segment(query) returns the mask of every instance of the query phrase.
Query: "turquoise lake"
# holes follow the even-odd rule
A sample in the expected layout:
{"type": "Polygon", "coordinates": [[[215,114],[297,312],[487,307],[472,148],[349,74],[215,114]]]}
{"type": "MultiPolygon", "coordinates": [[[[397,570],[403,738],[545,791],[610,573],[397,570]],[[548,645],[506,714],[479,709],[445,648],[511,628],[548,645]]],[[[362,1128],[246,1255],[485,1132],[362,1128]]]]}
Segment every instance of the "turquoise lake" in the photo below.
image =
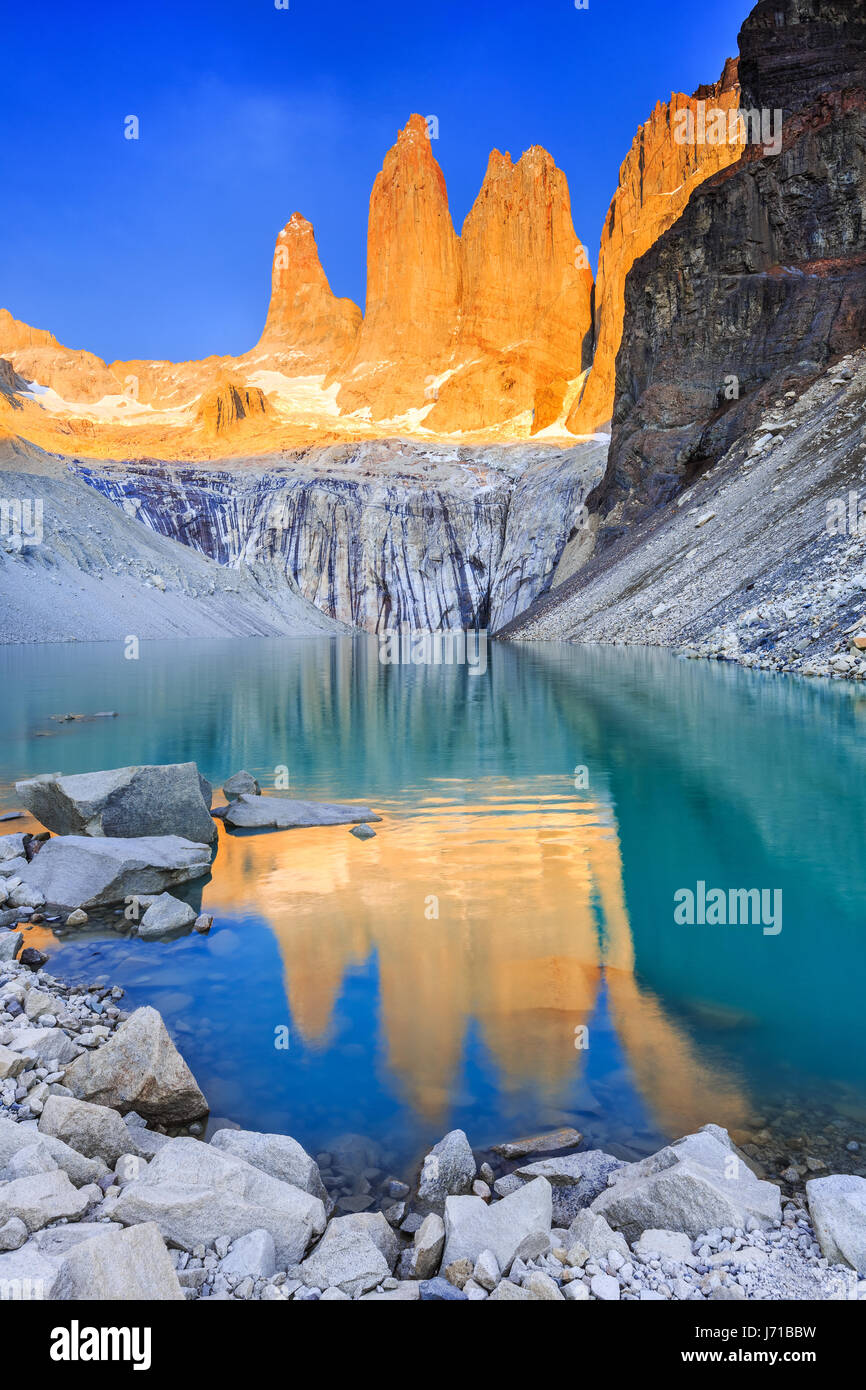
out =
{"type": "Polygon", "coordinates": [[[0,810],[17,808],[14,780],[39,773],[194,760],[215,787],[244,767],[268,790],[288,778],[289,796],[369,804],[384,817],[373,840],[360,842],[345,827],[239,835],[221,831],[211,877],[185,894],[215,916],[211,935],[148,943],[129,937],[122,916],[56,938],[48,925],[31,926],[26,939],[49,952],[49,971],[74,982],[104,979],[127,989],[129,1007],[148,1002],[159,1008],[210,1102],[212,1115],[252,1128],[290,1133],[314,1152],[346,1130],[378,1138],[406,1171],[431,1140],[460,1125],[477,1148],[562,1123],[575,1124],[591,1143],[636,1156],[709,1120],[727,1125],[777,1170],[800,1153],[859,1172],[866,1152],[866,855],[866,692],[862,687],[766,675],[641,649],[491,644],[483,675],[463,667],[381,666],[373,639],[142,643],[139,660],[126,660],[120,643],[0,649],[0,810]],[[710,888],[780,891],[781,929],[675,921],[675,893],[710,888]],[[51,716],[116,709],[117,719],[61,724],[51,716]]]}

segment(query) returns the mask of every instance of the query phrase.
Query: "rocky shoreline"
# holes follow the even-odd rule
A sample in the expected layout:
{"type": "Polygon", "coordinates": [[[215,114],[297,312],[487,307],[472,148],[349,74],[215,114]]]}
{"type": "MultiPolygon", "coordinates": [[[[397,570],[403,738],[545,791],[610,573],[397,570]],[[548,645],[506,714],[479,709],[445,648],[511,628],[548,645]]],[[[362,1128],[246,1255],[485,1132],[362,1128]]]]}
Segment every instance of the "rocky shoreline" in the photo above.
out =
{"type": "Polygon", "coordinates": [[[0,1028],[0,1298],[69,1299],[371,1301],[866,1299],[866,1177],[844,1170],[857,1165],[860,1143],[850,1139],[843,1154],[826,1134],[769,1182],[766,1163],[779,1167],[771,1136],[734,1136],[711,1123],[645,1157],[588,1147],[580,1131],[568,1127],[474,1151],[463,1130],[450,1131],[403,1180],[378,1142],[359,1134],[342,1134],[314,1155],[289,1135],[257,1133],[209,1116],[209,1103],[155,1008],[122,1009],[123,990],[102,980],[83,989],[46,973],[47,956],[23,945],[22,924],[57,921],[72,932],[93,914],[122,913],[125,927],[148,937],[209,928],[212,920],[166,890],[208,874],[218,833],[215,818],[237,828],[342,825],[371,836],[372,809],[265,797],[249,773],[237,773],[225,783],[226,805],[211,810],[212,789],[192,762],[38,778],[16,784],[22,801],[53,833],[0,836],[0,1028]],[[131,928],[120,902],[134,905],[131,928]]]}
{"type": "Polygon", "coordinates": [[[348,1134],[314,1157],[290,1136],[254,1133],[226,1125],[205,1136],[207,1103],[154,1008],[124,1012],[118,986],[74,987],[11,960],[0,969],[0,1290],[5,1298],[314,1301],[526,1301],[866,1299],[866,1178],[844,1174],[809,1180],[804,1197],[782,1200],[779,1187],[758,1177],[724,1130],[710,1125],[633,1164],[598,1150],[582,1151],[577,1131],[561,1131],[507,1144],[479,1162],[462,1130],[451,1131],[432,1149],[409,1184],[382,1170],[375,1141],[348,1134]]]}
{"type": "Polygon", "coordinates": [[[866,678],[866,582],[862,482],[866,388],[866,351],[860,349],[791,391],[768,394],[752,424],[708,471],[700,475],[667,506],[629,524],[617,542],[591,549],[597,518],[570,545],[580,548],[585,563],[566,552],[549,590],[496,635],[509,640],[663,647],[687,658],[713,658],[757,670],[857,682],[866,678]]]}

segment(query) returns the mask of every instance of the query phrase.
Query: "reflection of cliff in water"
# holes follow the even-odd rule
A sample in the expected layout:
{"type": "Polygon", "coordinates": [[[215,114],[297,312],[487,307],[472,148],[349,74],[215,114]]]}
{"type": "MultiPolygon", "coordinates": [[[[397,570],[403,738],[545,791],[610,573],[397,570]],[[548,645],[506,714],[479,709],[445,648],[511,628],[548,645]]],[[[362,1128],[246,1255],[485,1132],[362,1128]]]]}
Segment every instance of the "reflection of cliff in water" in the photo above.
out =
{"type": "Polygon", "coordinates": [[[376,838],[362,847],[343,832],[290,832],[283,837],[223,838],[210,908],[237,911],[255,900],[275,934],[284,963],[286,988],[293,1023],[306,1042],[326,1045],[345,974],[375,952],[378,964],[382,1060],[416,1111],[432,1122],[445,1115],[459,1081],[467,1032],[476,1023],[507,1093],[530,1087],[551,1106],[567,1104],[577,1087],[588,1053],[575,1049],[575,1028],[592,1020],[604,980],[608,1007],[641,1090],[662,1129],[673,1134],[712,1117],[733,1124],[742,1123],[745,1107],[736,1088],[716,1066],[704,1064],[681,1029],[634,980],[632,943],[622,893],[618,840],[607,811],[593,802],[555,796],[518,801],[511,786],[491,782],[484,801],[454,803],[447,784],[408,818],[379,805],[387,818],[376,838]],[[438,898],[438,919],[426,915],[438,898]]]}
{"type": "Polygon", "coordinates": [[[538,643],[520,653],[548,681],[563,722],[572,728],[580,761],[602,769],[621,838],[624,886],[639,978],[690,1026],[695,1037],[716,1047],[721,1058],[739,1020],[738,1049],[756,1067],[802,1077],[830,1075],[863,1085],[862,1002],[866,981],[862,918],[866,873],[861,841],[866,812],[866,694],[855,686],[772,677],[730,667],[683,661],[649,650],[627,654],[594,647],[573,651],[538,643]],[[699,878],[711,886],[782,888],[785,924],[779,936],[764,936],[760,927],[675,927],[672,916],[674,890],[694,886],[699,878]]]}

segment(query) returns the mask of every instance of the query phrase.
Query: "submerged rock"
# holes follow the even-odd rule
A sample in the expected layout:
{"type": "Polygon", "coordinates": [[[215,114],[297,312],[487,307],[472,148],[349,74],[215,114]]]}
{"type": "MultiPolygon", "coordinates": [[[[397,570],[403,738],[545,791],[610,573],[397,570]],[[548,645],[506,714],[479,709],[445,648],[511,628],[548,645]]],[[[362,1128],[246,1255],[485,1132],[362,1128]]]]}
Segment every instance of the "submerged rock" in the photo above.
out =
{"type": "Polygon", "coordinates": [[[16,790],[26,806],[41,823],[59,835],[82,835],[114,838],[175,835],[200,843],[210,844],[218,834],[210,814],[212,786],[199,774],[194,762],[176,764],[135,766],[63,777],[55,773],[16,783],[16,790]]]}
{"type": "Polygon", "coordinates": [[[240,771],[229,778],[222,789],[228,801],[232,801],[243,795],[259,795],[261,790],[258,782],[252,775],[245,771],[240,771]]]}
{"type": "Polygon", "coordinates": [[[383,819],[368,808],[308,801],[291,800],[274,797],[251,796],[243,794],[230,804],[223,818],[225,823],[234,828],[297,828],[349,824],[355,822],[379,821],[383,819]]]}
{"type": "Polygon", "coordinates": [[[575,1147],[581,1142],[583,1136],[577,1130],[570,1127],[564,1127],[557,1130],[525,1137],[494,1146],[493,1151],[505,1159],[516,1159],[538,1153],[549,1153],[559,1149],[575,1147]]]}
{"type": "Polygon", "coordinates": [[[162,893],[155,898],[145,911],[138,926],[138,936],[145,939],[155,939],[187,926],[196,921],[196,909],[166,893],[162,893]]]}

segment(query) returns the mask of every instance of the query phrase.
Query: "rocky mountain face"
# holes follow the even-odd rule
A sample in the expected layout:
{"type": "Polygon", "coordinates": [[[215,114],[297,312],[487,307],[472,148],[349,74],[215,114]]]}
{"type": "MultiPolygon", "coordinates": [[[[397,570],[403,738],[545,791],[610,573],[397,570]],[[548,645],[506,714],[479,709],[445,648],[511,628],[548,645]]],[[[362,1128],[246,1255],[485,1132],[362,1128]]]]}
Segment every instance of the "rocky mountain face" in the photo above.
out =
{"type": "Polygon", "coordinates": [[[768,401],[791,390],[798,394],[829,363],[866,342],[866,236],[862,217],[866,174],[866,86],[863,1],[844,5],[825,0],[800,0],[782,6],[761,0],[744,24],[740,37],[744,107],[770,109],[781,100],[784,117],[780,152],[766,154],[762,144],[750,143],[740,160],[696,189],[679,219],[634,266],[626,284],[626,313],[622,347],[617,360],[613,433],[605,480],[591,503],[602,519],[598,538],[607,544],[642,511],[668,502],[689,481],[712,465],[744,431],[755,426],[768,401]]]}
{"type": "Polygon", "coordinates": [[[567,180],[546,151],[534,146],[515,165],[510,156],[493,150],[481,190],[458,238],[453,229],[444,177],[433,155],[425,120],[414,115],[388,155],[374,186],[369,219],[367,309],[355,351],[342,376],[338,404],[348,411],[368,410],[376,421],[424,408],[423,427],[437,435],[493,428],[523,416],[532,433],[558,419],[569,382],[581,373],[591,318],[592,276],[587,257],[573,230],[567,180]]]}
{"type": "Polygon", "coordinates": [[[69,349],[61,345],[51,332],[34,328],[14,318],[8,310],[0,307],[0,355],[10,360],[21,377],[29,380],[38,379],[41,384],[53,387],[61,394],[68,393],[71,398],[92,403],[118,391],[118,382],[102,359],[89,352],[69,349]]]}
{"type": "Polygon", "coordinates": [[[425,385],[449,362],[460,303],[461,276],[458,241],[452,225],[444,176],[433,155],[424,117],[413,115],[388,154],[376,179],[370,201],[367,253],[367,298],[365,314],[354,353],[347,362],[338,402],[345,412],[368,408],[374,419],[392,418],[425,404],[425,385]]]}
{"type": "Polygon", "coordinates": [[[574,233],[567,180],[546,151],[534,146],[514,165],[510,155],[492,152],[483,186],[463,226],[460,242],[461,288],[460,311],[448,376],[436,390],[434,407],[425,419],[426,428],[447,433],[467,427],[484,427],[528,413],[533,434],[553,424],[562,413],[566,391],[588,360],[593,281],[585,251],[574,233]]]}
{"type": "Polygon", "coordinates": [[[19,441],[11,443],[0,438],[0,491],[5,498],[38,500],[38,532],[26,525],[21,536],[5,532],[0,538],[0,643],[92,641],[125,643],[131,633],[140,639],[167,638],[333,634],[346,630],[304,600],[285,578],[279,586],[267,586],[241,562],[229,569],[198,551],[137,522],[135,503],[120,508],[70,473],[64,461],[19,441]]]}
{"type": "Polygon", "coordinates": [[[366,312],[333,294],[321,264],[311,224],[296,212],[279,234],[274,255],[270,304],[260,341],[242,357],[212,357],[188,363],[135,359],[107,363],[93,354],[66,348],[51,335],[0,313],[0,350],[25,380],[38,384],[27,437],[47,448],[64,448],[66,433],[80,450],[100,456],[207,456],[214,444],[244,427],[244,449],[253,449],[243,411],[221,411],[219,430],[212,430],[213,394],[227,380],[270,396],[256,451],[340,438],[382,437],[389,429],[418,436],[464,435],[494,439],[521,439],[555,424],[565,439],[565,415],[589,355],[593,280],[586,254],[573,229],[567,180],[546,151],[534,146],[516,162],[494,150],[480,193],[458,238],[451,221],[446,186],[423,118],[415,115],[401,132],[375,181],[370,202],[366,312]]]}
{"type": "Polygon", "coordinates": [[[549,591],[500,635],[516,640],[605,642],[678,647],[690,656],[711,656],[765,670],[789,670],[805,675],[844,675],[866,680],[866,495],[862,486],[866,459],[866,349],[840,359],[805,387],[765,401],[761,419],[735,442],[713,468],[699,476],[672,505],[643,515],[616,546],[598,550],[578,572],[564,575],[561,560],[549,591]]]}
{"type": "Polygon", "coordinates": [[[677,223],[635,264],[626,284],[623,341],[617,361],[613,435],[604,480],[591,497],[589,526],[563,553],[548,593],[516,620],[505,636],[680,645],[691,655],[712,655],[760,668],[866,679],[866,577],[864,547],[866,504],[861,496],[866,444],[866,232],[863,215],[866,181],[866,6],[821,0],[781,5],[761,0],[746,21],[739,37],[743,108],[784,112],[778,154],[750,142],[739,161],[697,188],[677,223]]]}
{"type": "Polygon", "coordinates": [[[273,261],[271,298],[266,321],[260,341],[249,357],[277,360],[287,375],[325,372],[340,365],[353,348],[362,319],[361,309],[349,299],[339,299],[333,295],[321,264],[312,225],[296,211],[279,234],[273,261]]]}
{"type": "Polygon", "coordinates": [[[308,451],[267,467],[205,468],[144,464],[97,468],[79,464],[76,471],[91,486],[158,533],[182,542],[230,569],[240,566],[272,593],[287,587],[330,617],[366,631],[497,628],[515,616],[548,586],[570,531],[579,523],[585,498],[602,475],[604,447],[591,443],[564,450],[549,446],[483,448],[425,446],[394,440],[308,451]]]}
{"type": "Polygon", "coordinates": [[[594,347],[591,371],[567,418],[568,428],[576,434],[590,433],[608,425],[613,410],[615,361],[622,337],[626,279],[633,264],[677,221],[698,184],[740,158],[744,141],[741,133],[731,125],[730,114],[738,109],[740,98],[736,60],[728,60],[717,83],[699,88],[691,97],[675,92],[668,102],[658,102],[649,120],[640,127],[620,170],[619,182],[602,230],[594,306],[594,347]],[[698,140],[700,120],[707,135],[706,111],[725,113],[724,139],[698,140]],[[686,122],[690,111],[696,138],[682,141],[678,135],[688,133],[686,122]]]}
{"type": "Polygon", "coordinates": [[[198,407],[199,422],[206,433],[215,436],[235,432],[242,423],[254,421],[269,414],[265,396],[261,389],[246,387],[239,383],[226,381],[201,395],[198,407]]]}

